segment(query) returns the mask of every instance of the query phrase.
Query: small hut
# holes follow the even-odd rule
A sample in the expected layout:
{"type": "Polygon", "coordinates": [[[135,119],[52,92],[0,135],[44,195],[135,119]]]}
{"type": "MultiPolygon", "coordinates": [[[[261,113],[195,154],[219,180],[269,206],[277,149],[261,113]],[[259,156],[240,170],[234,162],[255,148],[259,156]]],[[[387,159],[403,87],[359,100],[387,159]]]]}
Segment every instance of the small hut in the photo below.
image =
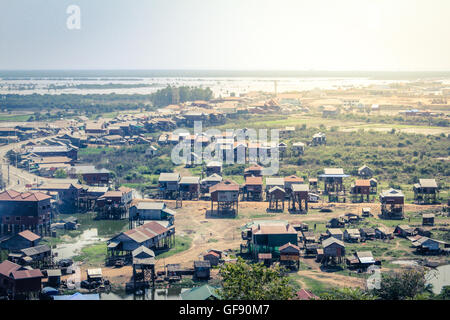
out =
{"type": "Polygon", "coordinates": [[[309,190],[309,185],[305,184],[293,184],[292,186],[292,190],[290,200],[290,206],[289,210],[292,212],[306,213],[308,212],[309,190]]]}
{"type": "Polygon", "coordinates": [[[284,189],[277,186],[273,186],[268,192],[269,207],[269,211],[284,211],[284,207],[285,197],[286,193],[284,189]]]}

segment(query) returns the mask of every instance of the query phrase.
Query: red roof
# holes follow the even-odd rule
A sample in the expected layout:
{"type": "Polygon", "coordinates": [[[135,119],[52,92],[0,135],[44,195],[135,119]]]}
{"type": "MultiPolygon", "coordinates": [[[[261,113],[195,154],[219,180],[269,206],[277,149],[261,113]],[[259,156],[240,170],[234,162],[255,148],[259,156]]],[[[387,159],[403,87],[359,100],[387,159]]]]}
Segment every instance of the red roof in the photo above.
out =
{"type": "Polygon", "coordinates": [[[16,271],[21,268],[21,266],[10,261],[6,260],[1,263],[0,264],[0,274],[5,275],[3,276],[9,277],[9,276],[12,272],[16,271]]]}
{"type": "Polygon", "coordinates": [[[291,247],[299,251],[300,251],[300,248],[297,246],[289,242],[284,245],[280,247],[279,246],[279,251],[281,251],[289,247],[291,247]]]}
{"type": "Polygon", "coordinates": [[[244,171],[246,172],[251,171],[261,171],[262,169],[262,167],[258,165],[253,165],[255,166],[252,166],[248,168],[247,167],[244,171]]]}
{"type": "Polygon", "coordinates": [[[258,177],[250,176],[245,178],[245,184],[248,185],[262,185],[263,183],[263,179],[262,177],[258,177]]]}
{"type": "Polygon", "coordinates": [[[366,187],[370,187],[370,180],[356,180],[355,182],[355,186],[366,187]]]}
{"type": "Polygon", "coordinates": [[[286,177],[285,176],[284,181],[287,182],[304,182],[304,179],[296,176],[294,175],[290,175],[292,176],[286,177]]]}
{"type": "Polygon", "coordinates": [[[157,222],[154,221],[147,223],[135,229],[131,229],[123,233],[135,241],[139,242],[140,243],[146,241],[155,237],[159,235],[163,234],[169,230],[157,222]]]}
{"type": "Polygon", "coordinates": [[[51,197],[41,192],[28,192],[20,193],[14,190],[8,190],[1,193],[0,194],[0,201],[40,201],[48,199],[51,199],[51,197]]]}
{"type": "Polygon", "coordinates": [[[17,280],[25,279],[38,278],[42,278],[44,277],[42,273],[39,269],[34,269],[32,270],[24,270],[14,271],[12,274],[12,278],[16,279],[17,280]]]}
{"type": "Polygon", "coordinates": [[[213,251],[209,251],[205,256],[210,255],[212,255],[218,258],[220,258],[220,255],[217,253],[213,251]]]}
{"type": "Polygon", "coordinates": [[[298,299],[303,300],[319,299],[319,297],[318,297],[311,292],[307,290],[303,289],[301,289],[301,290],[297,292],[297,295],[298,299]]]}
{"type": "Polygon", "coordinates": [[[40,236],[34,233],[29,230],[26,230],[19,233],[17,234],[22,237],[29,241],[33,241],[37,240],[41,238],[40,236]]]}
{"type": "Polygon", "coordinates": [[[239,191],[239,185],[234,182],[229,180],[226,180],[222,182],[211,187],[210,189],[210,193],[212,193],[218,191],[239,191]]]}

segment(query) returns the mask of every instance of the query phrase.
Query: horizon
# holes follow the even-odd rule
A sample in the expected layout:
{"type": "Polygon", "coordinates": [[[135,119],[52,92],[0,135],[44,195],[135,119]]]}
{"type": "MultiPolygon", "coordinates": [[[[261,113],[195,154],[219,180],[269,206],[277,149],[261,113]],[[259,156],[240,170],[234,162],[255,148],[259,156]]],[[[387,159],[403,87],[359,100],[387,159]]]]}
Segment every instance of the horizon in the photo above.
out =
{"type": "Polygon", "coordinates": [[[409,72],[450,70],[450,42],[444,40],[450,38],[450,21],[447,17],[450,10],[450,1],[437,0],[430,3],[424,0],[371,1],[355,0],[334,1],[330,0],[305,1],[283,0],[210,1],[198,0],[165,2],[157,0],[131,3],[119,0],[106,1],[68,0],[17,0],[0,2],[0,68],[6,70],[254,70],[328,70],[333,71],[364,70],[409,72]]]}

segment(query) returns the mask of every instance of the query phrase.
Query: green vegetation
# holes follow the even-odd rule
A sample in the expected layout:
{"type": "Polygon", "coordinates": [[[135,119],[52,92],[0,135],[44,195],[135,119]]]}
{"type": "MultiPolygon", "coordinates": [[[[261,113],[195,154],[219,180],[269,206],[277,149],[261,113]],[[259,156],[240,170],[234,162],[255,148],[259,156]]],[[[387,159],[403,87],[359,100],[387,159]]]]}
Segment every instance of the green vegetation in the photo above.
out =
{"type": "Polygon", "coordinates": [[[425,270],[413,269],[407,269],[400,272],[383,273],[381,282],[380,289],[375,289],[374,292],[380,299],[387,300],[400,300],[422,298],[426,295],[432,295],[431,286],[426,284],[425,270]]]}
{"type": "Polygon", "coordinates": [[[20,114],[14,115],[4,114],[0,114],[0,122],[4,121],[9,122],[21,122],[28,121],[31,116],[30,114],[20,114]]]}
{"type": "Polygon", "coordinates": [[[81,253],[78,255],[73,257],[74,262],[75,261],[81,261],[86,264],[95,266],[103,264],[106,258],[107,247],[106,246],[106,242],[102,242],[100,243],[85,247],[81,249],[81,253]]]}
{"type": "Polygon", "coordinates": [[[177,88],[169,86],[152,94],[145,95],[137,94],[88,94],[84,95],[80,94],[36,94],[28,95],[10,94],[4,95],[4,99],[2,102],[2,108],[12,111],[17,110],[26,110],[37,111],[32,115],[20,115],[15,118],[3,119],[10,121],[33,121],[55,119],[59,119],[66,116],[81,115],[85,115],[89,117],[96,114],[101,114],[143,108],[148,111],[154,110],[157,107],[165,106],[170,104],[177,100],[180,102],[199,100],[209,100],[214,96],[210,88],[181,87],[177,88]]]}
{"type": "Polygon", "coordinates": [[[55,171],[54,176],[54,177],[58,179],[62,179],[67,178],[67,173],[66,171],[62,169],[59,169],[55,171]]]}
{"type": "Polygon", "coordinates": [[[225,300],[285,300],[293,298],[295,293],[294,289],[289,283],[288,277],[285,277],[283,271],[280,267],[268,268],[261,264],[249,264],[239,257],[236,263],[231,263],[221,266],[219,273],[222,278],[222,288],[218,290],[219,297],[225,300]]]}
{"type": "Polygon", "coordinates": [[[335,289],[332,289],[330,292],[326,292],[320,295],[321,300],[375,300],[376,298],[375,296],[370,293],[359,288],[339,288],[335,289]]]}
{"type": "Polygon", "coordinates": [[[448,299],[449,288],[444,287],[440,295],[433,295],[431,288],[431,285],[426,284],[425,270],[415,268],[417,269],[406,269],[399,272],[395,272],[383,273],[379,289],[369,290],[345,288],[333,289],[320,294],[320,298],[326,300],[408,300],[441,299],[448,299]]]}
{"type": "Polygon", "coordinates": [[[167,251],[157,255],[156,258],[157,260],[169,257],[170,256],[174,255],[189,249],[191,247],[192,243],[192,239],[186,236],[181,236],[177,235],[175,239],[175,246],[171,248],[171,249],[167,251]]]}
{"type": "Polygon", "coordinates": [[[169,158],[170,151],[169,147],[159,149],[163,155],[160,157],[149,158],[145,157],[145,151],[148,146],[144,145],[136,145],[132,146],[119,148],[87,148],[82,150],[79,154],[80,161],[94,164],[100,168],[105,168],[111,171],[116,183],[120,185],[124,185],[135,188],[139,190],[143,190],[157,185],[158,181],[158,177],[161,172],[173,172],[175,166],[169,158]]]}

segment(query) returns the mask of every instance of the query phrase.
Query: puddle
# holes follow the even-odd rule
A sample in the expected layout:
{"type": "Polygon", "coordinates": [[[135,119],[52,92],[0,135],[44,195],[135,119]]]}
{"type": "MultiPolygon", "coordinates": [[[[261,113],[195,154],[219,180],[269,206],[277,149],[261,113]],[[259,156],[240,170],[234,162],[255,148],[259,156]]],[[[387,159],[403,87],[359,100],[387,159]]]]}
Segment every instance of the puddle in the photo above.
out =
{"type": "Polygon", "coordinates": [[[419,263],[415,260],[396,260],[391,262],[394,264],[396,264],[410,266],[419,266],[419,263]]]}

